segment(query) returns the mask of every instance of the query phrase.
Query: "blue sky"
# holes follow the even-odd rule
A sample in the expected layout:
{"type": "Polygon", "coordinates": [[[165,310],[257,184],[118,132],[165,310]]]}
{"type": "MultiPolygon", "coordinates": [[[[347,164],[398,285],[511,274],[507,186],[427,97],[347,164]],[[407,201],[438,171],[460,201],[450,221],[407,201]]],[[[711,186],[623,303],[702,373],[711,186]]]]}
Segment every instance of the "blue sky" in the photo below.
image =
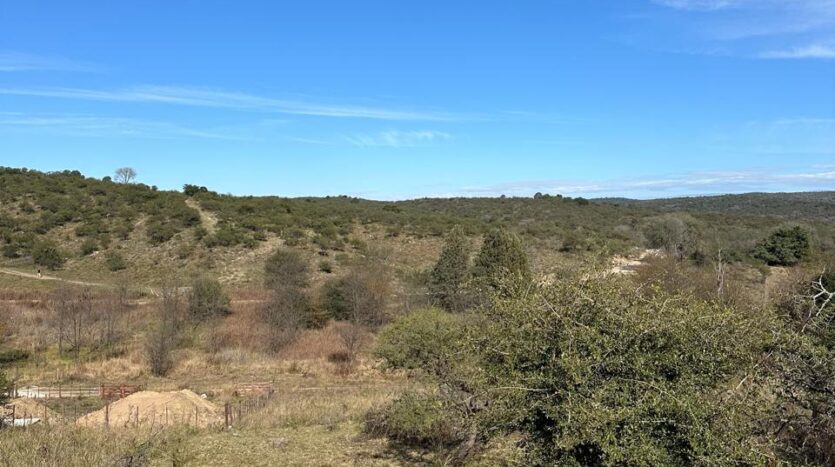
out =
{"type": "Polygon", "coordinates": [[[378,199],[445,196],[529,195],[538,191],[588,197],[608,196],[653,197],[731,192],[835,189],[835,0],[761,0],[363,1],[248,2],[222,1],[5,1],[0,7],[0,165],[53,170],[70,168],[101,177],[124,165],[136,167],[141,182],[172,189],[191,182],[234,194],[319,195],[346,194],[378,199]]]}

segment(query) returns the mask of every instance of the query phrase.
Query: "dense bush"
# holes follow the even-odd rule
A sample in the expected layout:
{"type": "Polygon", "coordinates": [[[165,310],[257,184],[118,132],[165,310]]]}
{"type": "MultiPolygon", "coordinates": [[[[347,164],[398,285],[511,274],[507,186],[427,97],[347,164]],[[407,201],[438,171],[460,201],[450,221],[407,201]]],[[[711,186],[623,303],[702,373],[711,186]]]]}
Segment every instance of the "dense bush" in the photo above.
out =
{"type": "Polygon", "coordinates": [[[790,227],[782,227],[775,230],[765,239],[756,246],[753,253],[754,257],[763,261],[770,265],[781,266],[793,266],[806,259],[811,255],[811,245],[809,232],[799,226],[794,226],[790,227]]]}
{"type": "Polygon", "coordinates": [[[321,287],[320,292],[319,306],[329,319],[340,320],[348,320],[351,314],[351,302],[348,293],[348,287],[345,278],[327,280],[321,287]]]}
{"type": "Polygon", "coordinates": [[[500,288],[506,280],[513,278],[530,278],[531,273],[526,253],[519,237],[511,232],[503,229],[494,229],[486,235],[481,249],[474,262],[473,269],[473,276],[484,285],[494,288],[500,288]]]}
{"type": "Polygon", "coordinates": [[[192,282],[190,291],[188,297],[188,308],[191,319],[201,321],[228,314],[229,312],[230,300],[219,281],[215,279],[207,277],[199,277],[192,282]]]}
{"type": "Polygon", "coordinates": [[[28,359],[30,355],[29,352],[23,350],[17,349],[8,350],[0,351],[0,367],[24,361],[28,359]]]}
{"type": "Polygon", "coordinates": [[[452,347],[441,347],[444,339],[436,340],[438,349],[427,352],[391,352],[396,363],[402,354],[415,356],[402,361],[434,371],[447,405],[468,407],[466,424],[474,429],[480,443],[502,434],[523,433],[525,451],[531,465],[665,465],[763,463],[766,457],[757,448],[755,425],[741,407],[758,406],[753,394],[727,394],[724,390],[752,365],[770,342],[768,321],[721,306],[655,291],[650,295],[611,278],[599,279],[577,277],[541,289],[526,287],[526,294],[498,296],[482,310],[479,324],[467,328],[466,337],[453,339],[452,347]],[[444,352],[446,361],[458,362],[467,355],[466,363],[447,366],[434,364],[444,352]]]}
{"type": "Polygon", "coordinates": [[[430,273],[429,292],[441,307],[449,311],[462,311],[467,305],[467,297],[466,284],[469,274],[470,251],[468,242],[461,227],[455,227],[450,232],[446,240],[438,260],[430,273]]]}
{"type": "Polygon", "coordinates": [[[88,238],[82,242],[80,248],[80,252],[79,252],[81,256],[87,256],[93,253],[98,250],[98,243],[94,239],[88,238]]]}
{"type": "Polygon", "coordinates": [[[387,365],[398,369],[421,370],[434,374],[448,374],[450,366],[461,363],[462,356],[454,350],[457,346],[461,346],[465,337],[465,327],[468,322],[472,324],[477,317],[451,313],[432,308],[413,312],[382,328],[378,337],[375,354],[386,361],[387,365]]]}
{"type": "Polygon", "coordinates": [[[407,393],[381,409],[371,411],[365,416],[363,431],[372,436],[385,437],[403,446],[441,450],[459,445],[467,439],[468,433],[455,407],[450,407],[447,401],[440,398],[425,394],[407,393]]]}
{"type": "Polygon", "coordinates": [[[46,267],[51,270],[59,269],[64,265],[65,259],[55,242],[49,240],[41,239],[34,244],[32,251],[33,262],[37,265],[46,267]]]}
{"type": "Polygon", "coordinates": [[[125,261],[123,256],[119,253],[114,251],[109,251],[105,256],[105,263],[107,267],[110,271],[114,272],[126,269],[127,267],[126,261],[125,261]]]}

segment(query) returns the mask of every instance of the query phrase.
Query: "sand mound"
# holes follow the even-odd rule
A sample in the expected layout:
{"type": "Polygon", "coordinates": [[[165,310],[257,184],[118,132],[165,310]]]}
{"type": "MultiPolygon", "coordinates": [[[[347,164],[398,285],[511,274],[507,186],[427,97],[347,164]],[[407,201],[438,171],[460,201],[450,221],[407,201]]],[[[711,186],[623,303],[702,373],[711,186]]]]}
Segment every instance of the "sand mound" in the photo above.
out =
{"type": "Polygon", "coordinates": [[[109,407],[83,416],[76,421],[76,425],[82,426],[117,427],[150,426],[166,426],[182,424],[201,427],[205,427],[222,423],[221,412],[220,408],[189,390],[182,390],[173,392],[165,392],[143,391],[135,393],[125,398],[112,403],[109,407]]]}
{"type": "MultiPolygon", "coordinates": [[[[16,419],[28,418],[32,417],[41,419],[41,423],[52,424],[59,424],[64,422],[64,418],[58,413],[50,409],[45,405],[33,399],[24,398],[20,398],[8,402],[5,406],[9,407],[14,406],[14,414],[16,419]]],[[[6,410],[10,415],[11,410],[6,410]]]]}

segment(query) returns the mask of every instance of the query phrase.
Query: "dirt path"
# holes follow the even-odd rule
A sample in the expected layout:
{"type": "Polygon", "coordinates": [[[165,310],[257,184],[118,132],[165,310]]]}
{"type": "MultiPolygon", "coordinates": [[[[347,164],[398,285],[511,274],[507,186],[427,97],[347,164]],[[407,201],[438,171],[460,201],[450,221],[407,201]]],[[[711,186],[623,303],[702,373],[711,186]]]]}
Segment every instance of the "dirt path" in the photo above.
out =
{"type": "Polygon", "coordinates": [[[0,268],[0,274],[4,274],[33,279],[40,280],[57,281],[76,285],[94,287],[105,287],[106,284],[81,281],[65,279],[53,276],[41,275],[34,273],[28,273],[6,268],[0,268]]]}
{"type": "Polygon", "coordinates": [[[193,198],[189,198],[184,202],[190,207],[198,211],[203,227],[210,233],[215,232],[218,221],[217,217],[213,214],[203,210],[199,203],[193,198]]]}

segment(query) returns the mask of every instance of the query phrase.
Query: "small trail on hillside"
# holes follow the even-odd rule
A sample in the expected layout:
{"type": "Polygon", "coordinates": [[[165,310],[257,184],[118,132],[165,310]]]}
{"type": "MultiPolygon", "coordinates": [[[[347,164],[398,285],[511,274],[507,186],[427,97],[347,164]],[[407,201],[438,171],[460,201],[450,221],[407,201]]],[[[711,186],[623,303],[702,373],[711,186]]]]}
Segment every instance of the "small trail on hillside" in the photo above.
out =
{"type": "Polygon", "coordinates": [[[76,285],[94,287],[106,287],[106,284],[73,280],[60,278],[59,277],[44,275],[39,275],[35,273],[28,273],[6,268],[0,268],[0,274],[4,274],[39,280],[57,281],[76,285]]]}
{"type": "Polygon", "coordinates": [[[218,221],[217,217],[214,214],[204,210],[200,205],[198,201],[192,198],[187,198],[185,202],[187,206],[198,211],[201,221],[201,225],[210,233],[215,232],[218,221]]]}

